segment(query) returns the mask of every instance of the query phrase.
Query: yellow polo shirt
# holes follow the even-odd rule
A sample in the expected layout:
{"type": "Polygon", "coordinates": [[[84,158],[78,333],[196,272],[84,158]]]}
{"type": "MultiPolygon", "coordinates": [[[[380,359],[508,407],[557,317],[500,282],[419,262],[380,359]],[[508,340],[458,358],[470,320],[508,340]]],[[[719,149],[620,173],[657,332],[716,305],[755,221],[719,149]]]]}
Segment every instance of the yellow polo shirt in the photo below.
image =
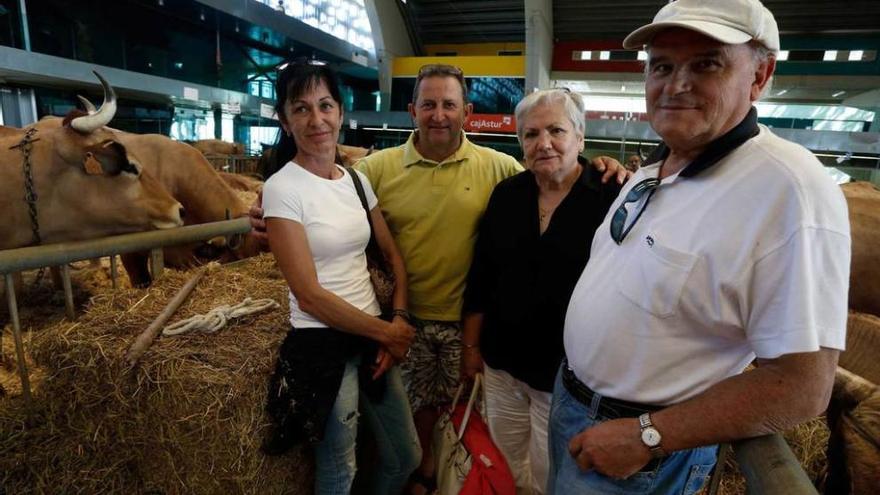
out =
{"type": "Polygon", "coordinates": [[[409,312],[424,320],[458,321],[461,315],[462,299],[467,273],[471,264],[478,223],[485,209],[491,193],[498,182],[524,170],[513,157],[492,149],[472,144],[462,132],[462,144],[456,153],[441,162],[425,159],[414,147],[415,132],[404,145],[379,151],[360,160],[354,167],[367,176],[378,198],[380,207],[406,263],[409,287],[409,312]]]}

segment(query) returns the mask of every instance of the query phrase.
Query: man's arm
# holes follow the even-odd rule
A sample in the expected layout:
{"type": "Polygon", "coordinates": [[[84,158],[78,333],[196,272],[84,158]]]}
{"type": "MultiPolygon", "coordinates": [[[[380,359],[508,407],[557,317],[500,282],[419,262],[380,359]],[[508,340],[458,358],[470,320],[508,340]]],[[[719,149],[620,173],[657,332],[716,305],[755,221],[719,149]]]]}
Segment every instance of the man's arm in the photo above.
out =
{"type": "MultiPolygon", "coordinates": [[[[816,352],[791,354],[772,359],[759,359],[757,368],[722,381],[692,399],[651,414],[652,421],[662,436],[661,446],[668,453],[675,451],[763,435],[790,428],[803,421],[819,414],[826,408],[830,397],[839,351],[822,347],[816,352]]],[[[630,476],[651,460],[650,450],[641,442],[638,418],[628,418],[608,421],[580,433],[570,440],[569,451],[583,470],[593,469],[609,477],[622,478],[630,476]]]]}

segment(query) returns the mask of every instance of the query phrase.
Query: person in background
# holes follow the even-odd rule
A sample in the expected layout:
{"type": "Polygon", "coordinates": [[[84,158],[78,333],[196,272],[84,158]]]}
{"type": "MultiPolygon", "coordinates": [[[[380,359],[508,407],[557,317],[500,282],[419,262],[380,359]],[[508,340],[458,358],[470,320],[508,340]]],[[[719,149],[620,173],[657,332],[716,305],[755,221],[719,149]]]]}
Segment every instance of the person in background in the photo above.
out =
{"type": "Polygon", "coordinates": [[[515,474],[518,494],[544,494],[548,472],[547,427],[554,378],[563,355],[562,331],[568,301],[577,279],[588,261],[592,237],[621,188],[615,183],[602,184],[600,174],[580,156],[584,149],[585,111],[581,97],[560,88],[529,93],[516,107],[517,134],[525,156],[525,171],[497,184],[483,216],[464,295],[461,368],[464,376],[471,379],[478,371],[484,371],[488,427],[492,437],[515,474]]]}
{"type": "Polygon", "coordinates": [[[637,154],[633,154],[628,157],[624,166],[629,172],[635,173],[639,169],[642,164],[642,158],[637,154]]]}
{"type": "Polygon", "coordinates": [[[370,212],[365,211],[354,184],[355,173],[333,162],[343,116],[338,78],[329,67],[293,62],[278,74],[276,108],[283,131],[277,151],[287,164],[265,183],[262,200],[269,245],[290,288],[290,320],[292,328],[282,345],[275,375],[271,383],[268,409],[276,421],[275,434],[263,447],[276,454],[302,438],[314,442],[316,462],[315,494],[348,494],[356,471],[355,450],[359,407],[375,435],[380,457],[372,493],[384,495],[400,493],[421,459],[418,440],[397,363],[404,360],[415,331],[405,319],[407,304],[407,278],[402,259],[381,214],[368,179],[359,173],[370,212]],[[366,266],[365,248],[372,233],[366,215],[370,214],[376,239],[396,276],[393,319],[389,322],[379,319],[380,310],[366,266]]]}
{"type": "Polygon", "coordinates": [[[566,357],[555,384],[550,424],[550,493],[697,493],[715,464],[717,444],[782,431],[822,412],[828,404],[839,351],[845,343],[850,252],[849,222],[843,194],[810,151],[778,137],[757,122],[756,101],[768,85],[775,68],[779,39],[775,17],[757,0],[680,0],[664,5],[652,22],[625,38],[624,48],[647,50],[646,92],[648,120],[663,142],[617,198],[593,242],[590,259],[573,292],[565,319],[564,344],[566,357]],[[756,369],[742,373],[755,360],[756,369]]]}

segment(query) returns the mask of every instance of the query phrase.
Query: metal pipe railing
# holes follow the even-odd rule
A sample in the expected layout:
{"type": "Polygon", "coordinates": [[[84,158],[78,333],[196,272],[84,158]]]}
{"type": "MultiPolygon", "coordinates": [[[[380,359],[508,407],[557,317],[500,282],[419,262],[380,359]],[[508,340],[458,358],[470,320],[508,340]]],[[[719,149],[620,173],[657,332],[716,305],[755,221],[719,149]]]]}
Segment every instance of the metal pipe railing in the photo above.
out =
{"type": "Polygon", "coordinates": [[[149,250],[155,248],[201,241],[215,237],[247,233],[250,229],[248,217],[229,220],[176,228],[135,233],[88,240],[41,245],[0,251],[0,274],[10,273],[49,266],[56,266],[74,261],[149,250]]]}
{"type": "Polygon", "coordinates": [[[818,492],[780,433],[775,434],[742,440],[733,443],[733,451],[740,469],[746,480],[748,495],[814,495],[818,492]]]}

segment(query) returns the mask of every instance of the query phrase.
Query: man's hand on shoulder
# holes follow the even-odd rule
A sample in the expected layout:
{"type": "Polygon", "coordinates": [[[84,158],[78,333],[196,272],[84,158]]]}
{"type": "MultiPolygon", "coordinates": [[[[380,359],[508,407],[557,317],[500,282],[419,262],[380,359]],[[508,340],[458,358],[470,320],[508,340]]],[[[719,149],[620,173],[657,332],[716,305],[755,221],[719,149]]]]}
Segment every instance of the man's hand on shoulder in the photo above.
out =
{"type": "Polygon", "coordinates": [[[626,182],[632,174],[632,172],[628,171],[621,163],[613,158],[606,156],[601,156],[591,159],[591,165],[599,172],[603,173],[601,182],[606,184],[609,180],[616,179],[618,184],[622,184],[626,182]]]}
{"type": "Polygon", "coordinates": [[[262,201],[262,190],[261,188],[255,201],[251,206],[248,213],[251,228],[250,235],[257,239],[262,247],[268,247],[268,236],[266,230],[266,224],[263,218],[264,211],[261,207],[262,201]]]}
{"type": "Polygon", "coordinates": [[[649,448],[641,442],[641,431],[638,419],[634,418],[626,418],[607,421],[587,429],[578,434],[569,441],[569,451],[580,468],[585,471],[593,470],[608,477],[619,479],[624,479],[636,473],[652,459],[649,448]]]}

